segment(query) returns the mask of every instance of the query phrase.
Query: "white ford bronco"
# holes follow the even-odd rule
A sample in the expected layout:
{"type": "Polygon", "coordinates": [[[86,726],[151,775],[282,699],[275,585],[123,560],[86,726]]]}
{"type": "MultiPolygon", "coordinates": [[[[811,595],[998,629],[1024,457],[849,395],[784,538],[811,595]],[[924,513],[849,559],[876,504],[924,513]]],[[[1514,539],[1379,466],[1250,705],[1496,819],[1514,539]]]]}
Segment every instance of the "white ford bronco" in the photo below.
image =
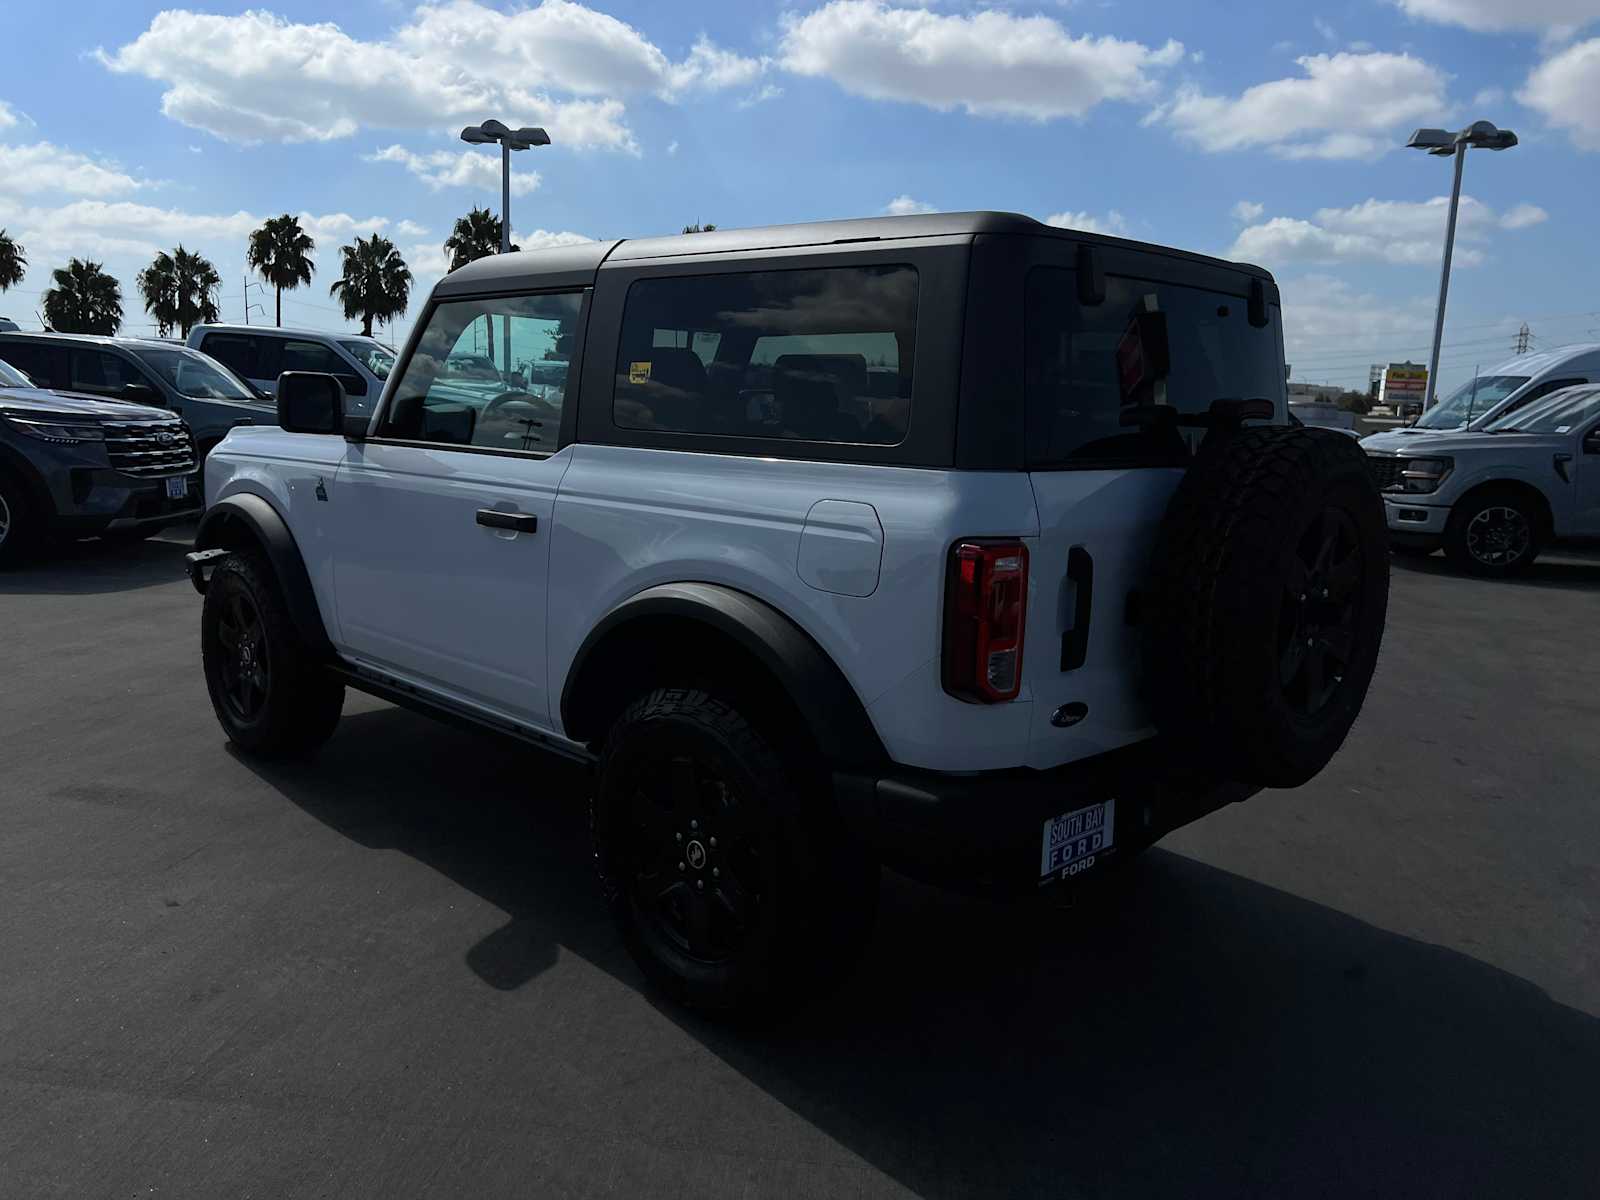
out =
{"type": "Polygon", "coordinates": [[[210,458],[205,513],[188,568],[201,593],[204,674],[220,723],[242,750],[269,756],[310,751],[334,733],[348,687],[594,763],[592,826],[601,891],[646,975],[683,1002],[723,1013],[790,1003],[843,972],[871,926],[880,863],[938,882],[1024,892],[1099,872],[1219,806],[1312,778],[1342,744],[1364,700],[1379,649],[1389,588],[1384,506],[1353,438],[1288,424],[1278,290],[1261,269],[991,213],[895,217],[597,243],[481,259],[438,283],[373,412],[353,415],[334,376],[285,372],[276,391],[280,426],[235,429],[210,458]]]}

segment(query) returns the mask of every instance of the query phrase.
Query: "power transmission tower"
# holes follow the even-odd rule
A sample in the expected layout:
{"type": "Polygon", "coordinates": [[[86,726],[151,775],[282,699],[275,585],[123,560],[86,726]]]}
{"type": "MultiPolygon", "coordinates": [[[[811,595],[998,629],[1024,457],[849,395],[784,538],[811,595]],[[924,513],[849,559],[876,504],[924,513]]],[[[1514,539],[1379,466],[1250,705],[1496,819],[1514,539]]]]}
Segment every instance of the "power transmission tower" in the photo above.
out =
{"type": "Polygon", "coordinates": [[[1518,356],[1528,353],[1529,342],[1532,335],[1528,324],[1524,321],[1515,339],[1515,352],[1518,356]]]}

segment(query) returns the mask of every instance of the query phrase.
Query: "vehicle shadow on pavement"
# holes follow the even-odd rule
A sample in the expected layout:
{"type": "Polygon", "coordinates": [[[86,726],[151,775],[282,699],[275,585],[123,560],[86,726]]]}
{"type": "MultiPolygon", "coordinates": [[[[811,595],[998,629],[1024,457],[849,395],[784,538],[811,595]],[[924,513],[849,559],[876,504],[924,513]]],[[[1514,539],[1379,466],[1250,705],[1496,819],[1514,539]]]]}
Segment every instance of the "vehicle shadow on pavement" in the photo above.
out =
{"type": "Polygon", "coordinates": [[[1458,569],[1440,554],[1425,557],[1394,556],[1391,563],[1394,569],[1422,575],[1462,579],[1504,587],[1524,587],[1579,591],[1600,592],[1600,557],[1566,557],[1556,556],[1540,558],[1522,575],[1506,580],[1477,580],[1458,569]]]}
{"type": "Polygon", "coordinates": [[[128,591],[170,583],[184,578],[183,556],[191,549],[193,533],[189,526],[180,526],[146,541],[119,542],[96,539],[51,542],[34,549],[27,559],[15,567],[0,573],[0,595],[86,595],[128,591]]]}
{"type": "MultiPolygon", "coordinates": [[[[973,900],[886,875],[880,919],[865,963],[838,997],[775,1029],[726,1029],[661,1003],[659,1011],[770,1095],[910,1191],[924,1196],[1579,1195],[1600,1179],[1600,1140],[1593,1137],[1594,1081],[1600,1077],[1600,1023],[1518,978],[1457,952],[1410,939],[1226,871],[1157,848],[1122,876],[1060,905],[1009,905],[973,900]]],[[[632,989],[646,986],[599,911],[589,873],[582,771],[565,763],[390,709],[352,714],[314,764],[251,767],[303,810],[362,845],[406,852],[507,913],[508,925],[463,953],[466,965],[493,988],[516,988],[556,962],[558,946],[584,957],[632,989]]]]}

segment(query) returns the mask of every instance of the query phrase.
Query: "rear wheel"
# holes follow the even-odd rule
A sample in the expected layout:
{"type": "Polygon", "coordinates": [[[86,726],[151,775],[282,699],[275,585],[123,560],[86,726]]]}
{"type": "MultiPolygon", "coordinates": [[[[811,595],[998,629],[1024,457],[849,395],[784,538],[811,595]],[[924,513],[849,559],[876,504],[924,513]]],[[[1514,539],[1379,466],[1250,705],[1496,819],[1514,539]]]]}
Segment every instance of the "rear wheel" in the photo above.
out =
{"type": "Polygon", "coordinates": [[[762,734],[728,702],[701,689],[657,689],[630,706],[613,726],[605,743],[592,813],[597,865],[604,897],[630,953],[653,982],[682,1003],[716,1013],[749,1015],[792,1006],[840,978],[858,957],[875,912],[879,869],[868,853],[825,816],[832,809],[811,796],[813,772],[762,734]]]}
{"type": "Polygon", "coordinates": [[[344,687],[309,650],[295,630],[274,578],[263,561],[248,553],[235,553],[222,560],[213,571],[202,611],[202,657],[207,686],[217,716],[229,738],[243,749],[266,757],[306,753],[321,745],[334,731],[342,710],[344,687]]]}
{"type": "Polygon", "coordinates": [[[1484,577],[1509,577],[1525,571],[1536,559],[1544,539],[1543,521],[1535,505],[1522,493],[1497,488],[1469,497],[1452,510],[1446,529],[1444,546],[1447,557],[1462,570],[1484,577]]]}
{"type": "Polygon", "coordinates": [[[33,515],[27,494],[16,480],[4,471],[0,471],[0,566],[10,565],[21,558],[34,540],[36,531],[33,515]]]}

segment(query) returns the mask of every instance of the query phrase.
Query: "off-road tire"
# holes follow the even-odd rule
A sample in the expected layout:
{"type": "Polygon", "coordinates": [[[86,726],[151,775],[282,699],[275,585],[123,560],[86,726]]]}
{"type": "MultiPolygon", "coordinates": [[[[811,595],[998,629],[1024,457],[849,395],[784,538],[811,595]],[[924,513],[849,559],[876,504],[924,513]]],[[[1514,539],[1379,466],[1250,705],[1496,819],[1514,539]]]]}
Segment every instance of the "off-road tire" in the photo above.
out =
{"type": "Polygon", "coordinates": [[[762,733],[731,700],[696,688],[657,688],[629,705],[607,733],[591,804],[591,823],[600,892],[632,957],[651,981],[678,1003],[727,1018],[769,1018],[823,992],[842,978],[859,958],[877,909],[878,863],[833,819],[824,775],[762,733]],[[726,955],[693,954],[688,905],[709,904],[705,932],[714,924],[728,936],[726,955]],[[708,839],[720,825],[729,831],[713,850],[708,839]],[[660,891],[680,893],[672,901],[651,901],[660,891]]]}
{"type": "Polygon", "coordinates": [[[1484,578],[1511,578],[1526,572],[1534,563],[1547,537],[1543,515],[1518,490],[1494,488],[1475,493],[1453,507],[1445,529],[1443,548],[1447,557],[1458,569],[1484,578]],[[1484,561],[1468,542],[1474,536],[1474,522],[1493,509],[1506,509],[1517,513],[1526,534],[1524,549],[1514,558],[1504,562],[1484,561]]]}
{"type": "Polygon", "coordinates": [[[205,678],[216,715],[230,740],[247,752],[264,757],[290,757],[312,752],[332,735],[340,718],[345,687],[308,648],[294,627],[277,582],[265,560],[250,552],[237,552],[222,559],[212,571],[202,611],[202,655],[205,678]],[[229,646],[229,629],[251,628],[249,663],[263,667],[264,685],[250,688],[250,695],[260,697],[256,705],[240,704],[234,686],[240,673],[237,635],[229,646]],[[248,624],[237,615],[242,612],[254,618],[248,624]]]}
{"type": "Polygon", "coordinates": [[[12,565],[22,560],[37,542],[38,531],[31,499],[20,480],[0,466],[0,530],[0,569],[12,565]]]}
{"type": "Polygon", "coordinates": [[[1151,605],[1144,623],[1147,691],[1160,731],[1184,754],[1228,777],[1272,788],[1299,786],[1320,771],[1342,745],[1361,708],[1375,668],[1385,620],[1390,572],[1385,513],[1362,450],[1346,435],[1310,428],[1271,426],[1208,436],[1170,502],[1158,538],[1151,579],[1151,605]],[[1315,566],[1326,551],[1328,570],[1315,566]]]}

